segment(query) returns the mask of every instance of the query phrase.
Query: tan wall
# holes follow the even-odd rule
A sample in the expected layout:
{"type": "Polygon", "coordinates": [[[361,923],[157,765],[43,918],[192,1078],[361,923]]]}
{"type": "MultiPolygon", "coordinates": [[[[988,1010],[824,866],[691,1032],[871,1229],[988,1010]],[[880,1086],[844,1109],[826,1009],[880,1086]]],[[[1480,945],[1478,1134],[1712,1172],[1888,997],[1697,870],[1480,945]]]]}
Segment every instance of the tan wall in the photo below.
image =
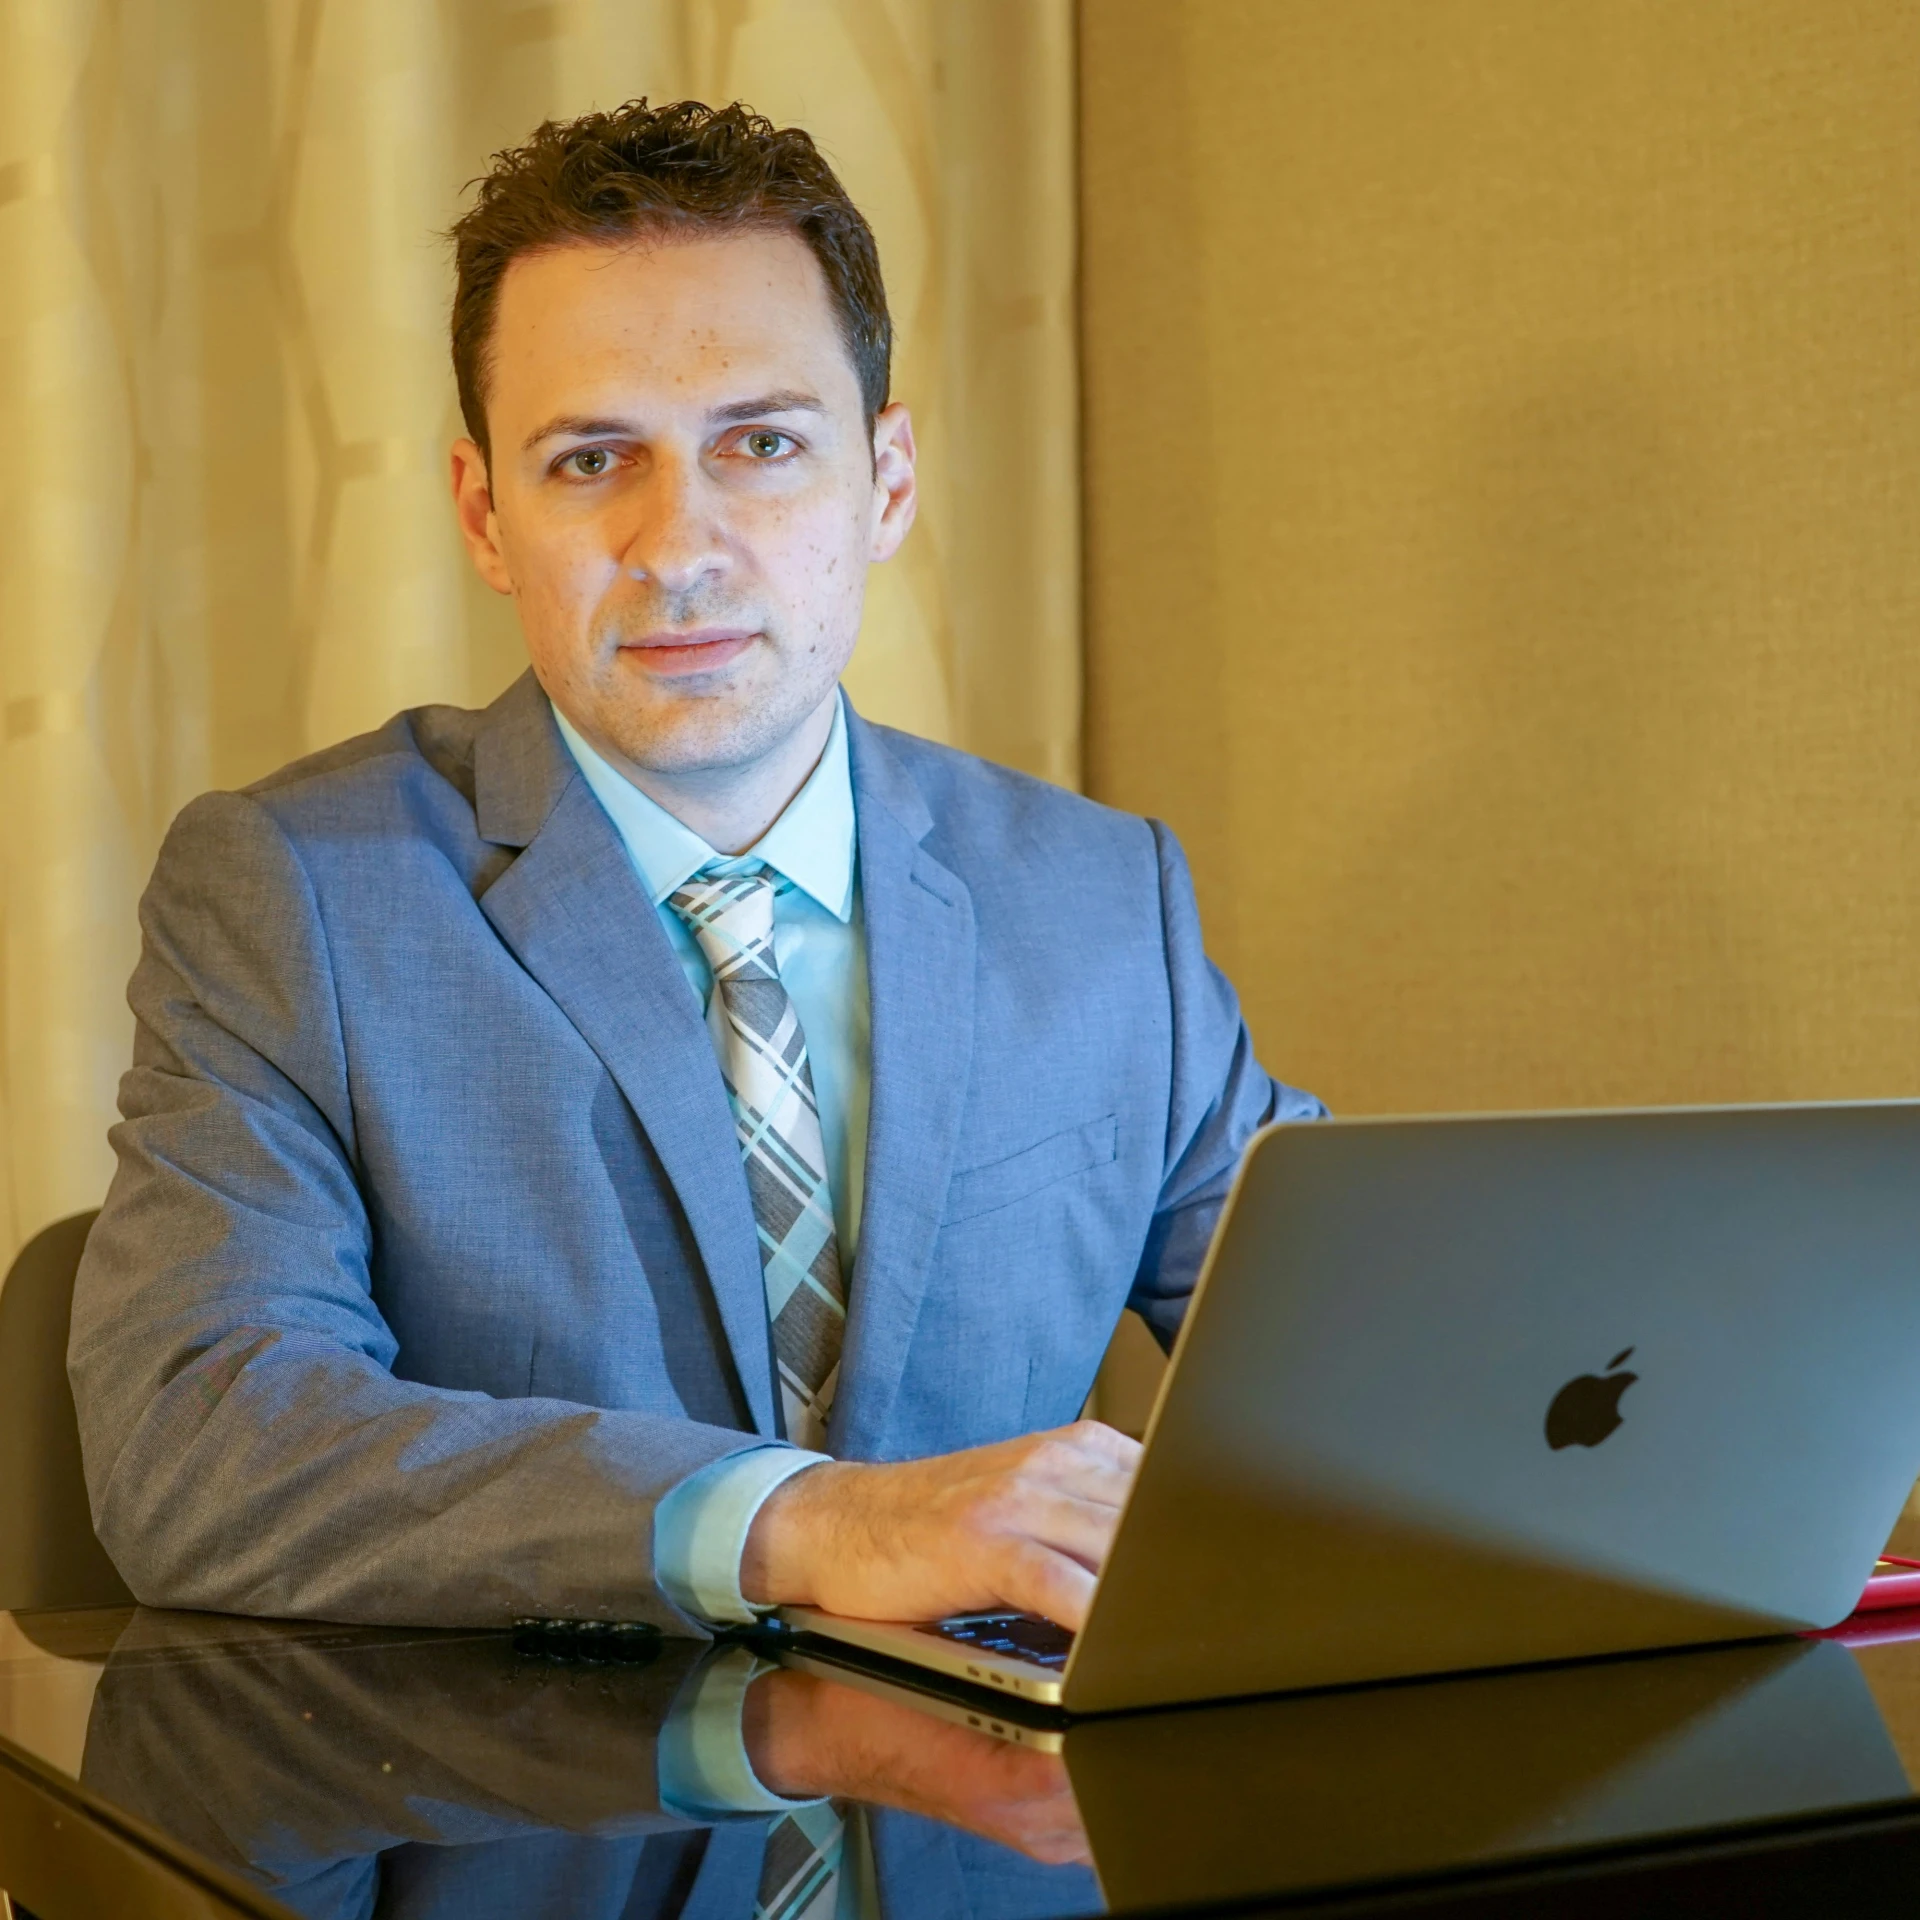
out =
{"type": "Polygon", "coordinates": [[[1920,1093],[1920,37],[1911,0],[1339,0],[1093,0],[1081,8],[1090,789],[1173,822],[1192,854],[1213,950],[1239,984],[1268,1065],[1352,1112],[1920,1093]]]}

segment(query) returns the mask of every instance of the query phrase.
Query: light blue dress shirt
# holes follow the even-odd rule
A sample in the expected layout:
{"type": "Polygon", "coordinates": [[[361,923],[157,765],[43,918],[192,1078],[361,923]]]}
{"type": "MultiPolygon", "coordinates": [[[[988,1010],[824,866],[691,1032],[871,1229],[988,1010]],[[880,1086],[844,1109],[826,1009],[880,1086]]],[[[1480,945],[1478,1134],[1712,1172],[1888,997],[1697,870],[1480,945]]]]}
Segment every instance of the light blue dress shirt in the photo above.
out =
{"type": "MultiPolygon", "coordinates": [[[[793,884],[775,896],[774,957],[805,1034],[818,1105],[843,1272],[851,1274],[858,1231],[871,1075],[870,1003],[856,858],[856,829],[843,703],[837,701],[830,735],[814,772],[766,834],[743,856],[724,857],[610,766],[555,707],[555,721],[583,776],[617,829],[704,1014],[713,993],[712,973],[697,943],[666,900],[703,867],[725,873],[761,861],[793,884]]],[[[763,1501],[784,1479],[827,1456],[769,1443],[714,1463],[678,1485],[655,1510],[654,1563],[662,1587],[683,1610],[713,1625],[746,1624],[756,1616],[739,1591],[739,1569],[748,1531],[763,1501]]]]}

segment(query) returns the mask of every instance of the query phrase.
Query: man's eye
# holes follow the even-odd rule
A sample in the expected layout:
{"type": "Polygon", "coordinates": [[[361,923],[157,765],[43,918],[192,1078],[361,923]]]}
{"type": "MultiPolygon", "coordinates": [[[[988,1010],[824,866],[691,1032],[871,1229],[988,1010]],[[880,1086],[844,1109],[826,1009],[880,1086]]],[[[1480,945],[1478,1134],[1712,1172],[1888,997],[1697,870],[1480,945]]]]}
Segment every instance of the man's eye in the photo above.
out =
{"type": "Polygon", "coordinates": [[[607,450],[600,448],[583,448],[567,456],[563,464],[586,477],[597,477],[605,472],[611,464],[611,456],[607,450]]]}
{"type": "Polygon", "coordinates": [[[744,448],[753,459],[764,460],[776,457],[791,443],[787,435],[771,430],[754,430],[746,435],[743,442],[744,448]]]}

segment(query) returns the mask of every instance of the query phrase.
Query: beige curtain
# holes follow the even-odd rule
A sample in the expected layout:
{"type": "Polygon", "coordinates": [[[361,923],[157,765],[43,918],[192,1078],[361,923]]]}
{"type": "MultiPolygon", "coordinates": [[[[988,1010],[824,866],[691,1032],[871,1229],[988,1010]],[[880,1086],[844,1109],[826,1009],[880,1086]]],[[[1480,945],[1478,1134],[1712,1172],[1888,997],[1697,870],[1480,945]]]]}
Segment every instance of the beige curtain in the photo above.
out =
{"type": "Polygon", "coordinates": [[[168,819],[198,790],[237,784],[420,701],[485,702],[522,666],[512,612],[470,579],[452,531],[441,469],[457,420],[443,342],[447,226],[464,182],[539,121],[634,96],[736,98],[815,131],[877,229],[900,333],[895,392],[915,409],[925,461],[925,510],[902,558],[878,573],[850,688],[868,713],[1071,784],[1077,776],[1078,654],[1070,0],[9,0],[0,10],[0,698],[4,714],[2,1238],[10,1249],[53,1218],[98,1203],[111,1168],[104,1137],[131,1034],[122,991],[136,951],[135,902],[168,819]]]}

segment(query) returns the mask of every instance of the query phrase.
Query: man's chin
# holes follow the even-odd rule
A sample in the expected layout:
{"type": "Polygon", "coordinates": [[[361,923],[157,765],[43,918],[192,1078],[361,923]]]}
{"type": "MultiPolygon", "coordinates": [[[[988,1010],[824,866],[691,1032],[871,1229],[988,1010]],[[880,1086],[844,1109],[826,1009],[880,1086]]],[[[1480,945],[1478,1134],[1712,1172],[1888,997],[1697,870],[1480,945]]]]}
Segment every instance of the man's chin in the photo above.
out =
{"type": "Polygon", "coordinates": [[[771,711],[736,687],[717,686],[672,697],[614,703],[603,719],[602,732],[635,767],[667,776],[684,776],[748,766],[773,750],[806,716],[771,711]]]}

